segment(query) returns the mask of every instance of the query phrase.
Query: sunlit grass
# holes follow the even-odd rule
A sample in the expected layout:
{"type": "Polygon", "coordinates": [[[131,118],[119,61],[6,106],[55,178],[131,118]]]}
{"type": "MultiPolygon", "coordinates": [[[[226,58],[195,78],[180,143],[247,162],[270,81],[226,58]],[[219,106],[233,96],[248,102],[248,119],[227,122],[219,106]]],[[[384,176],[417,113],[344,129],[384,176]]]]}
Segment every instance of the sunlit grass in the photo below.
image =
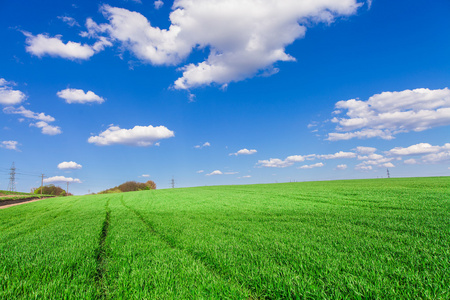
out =
{"type": "Polygon", "coordinates": [[[0,299],[104,298],[109,299],[250,299],[304,298],[309,299],[373,298],[388,299],[449,299],[450,261],[450,177],[340,181],[176,189],[93,196],[56,198],[0,210],[0,299]]]}

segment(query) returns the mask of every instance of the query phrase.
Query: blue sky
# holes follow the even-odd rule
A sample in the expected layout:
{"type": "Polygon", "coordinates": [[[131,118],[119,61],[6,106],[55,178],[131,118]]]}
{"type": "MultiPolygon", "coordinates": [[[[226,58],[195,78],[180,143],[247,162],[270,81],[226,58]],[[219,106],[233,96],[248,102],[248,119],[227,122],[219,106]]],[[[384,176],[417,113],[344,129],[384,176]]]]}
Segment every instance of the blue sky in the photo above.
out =
{"type": "Polygon", "coordinates": [[[46,182],[65,187],[70,180],[70,191],[76,194],[100,191],[130,180],[143,181],[154,180],[159,188],[168,188],[173,176],[177,187],[228,184],[244,184],[318,180],[385,177],[388,167],[392,176],[450,176],[450,34],[450,1],[374,1],[338,0],[309,1],[289,0],[279,1],[195,0],[163,1],[17,1],[0,1],[0,189],[7,189],[10,165],[14,162],[17,168],[16,189],[25,192],[40,185],[40,173],[46,174],[46,182]]]}

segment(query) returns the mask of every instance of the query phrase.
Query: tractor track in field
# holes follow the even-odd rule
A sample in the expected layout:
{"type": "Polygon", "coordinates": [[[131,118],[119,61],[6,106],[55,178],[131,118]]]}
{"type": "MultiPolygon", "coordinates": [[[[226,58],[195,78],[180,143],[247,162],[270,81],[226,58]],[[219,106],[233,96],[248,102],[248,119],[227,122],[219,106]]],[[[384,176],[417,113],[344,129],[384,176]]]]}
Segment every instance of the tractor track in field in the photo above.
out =
{"type": "Polygon", "coordinates": [[[215,277],[220,278],[241,290],[243,292],[248,295],[248,299],[261,299],[260,297],[254,294],[251,287],[247,287],[241,282],[237,281],[227,274],[219,270],[214,266],[209,263],[202,257],[176,244],[176,242],[169,238],[165,235],[157,231],[151,223],[147,220],[137,211],[126,205],[124,201],[122,195],[121,200],[121,204],[136,215],[152,233],[169,246],[170,248],[178,250],[186,254],[195,260],[199,264],[204,266],[206,270],[213,274],[215,277]]]}
{"type": "Polygon", "coordinates": [[[100,234],[99,238],[98,247],[96,253],[96,260],[97,264],[95,277],[95,281],[97,285],[99,290],[97,295],[99,299],[103,299],[107,298],[107,288],[105,282],[106,268],[107,248],[106,244],[106,240],[108,233],[110,222],[110,217],[111,211],[109,205],[110,199],[108,199],[105,206],[105,217],[100,234]]]}

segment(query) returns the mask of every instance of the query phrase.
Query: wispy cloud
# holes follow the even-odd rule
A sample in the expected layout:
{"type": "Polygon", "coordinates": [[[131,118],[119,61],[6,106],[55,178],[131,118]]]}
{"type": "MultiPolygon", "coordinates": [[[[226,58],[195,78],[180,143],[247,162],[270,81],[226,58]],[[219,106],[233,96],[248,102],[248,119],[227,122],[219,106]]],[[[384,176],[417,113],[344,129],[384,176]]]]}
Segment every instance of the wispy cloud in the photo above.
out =
{"type": "Polygon", "coordinates": [[[203,143],[205,144],[199,145],[194,146],[194,148],[199,149],[206,147],[210,147],[212,145],[208,142],[203,143]]]}

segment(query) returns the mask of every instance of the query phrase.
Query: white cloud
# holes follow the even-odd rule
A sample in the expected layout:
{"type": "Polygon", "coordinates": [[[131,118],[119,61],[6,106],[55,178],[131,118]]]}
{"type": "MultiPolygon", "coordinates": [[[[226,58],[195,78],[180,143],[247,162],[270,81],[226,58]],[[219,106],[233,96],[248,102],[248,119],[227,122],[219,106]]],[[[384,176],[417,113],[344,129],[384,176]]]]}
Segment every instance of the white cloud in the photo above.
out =
{"type": "Polygon", "coordinates": [[[336,169],[339,170],[343,170],[347,169],[347,165],[345,164],[341,164],[337,166],[336,169]]]}
{"type": "Polygon", "coordinates": [[[52,122],[56,120],[52,117],[43,113],[36,113],[26,109],[22,106],[18,107],[20,108],[10,107],[5,107],[3,110],[4,113],[11,114],[17,114],[21,115],[26,118],[31,119],[47,122],[52,122]]]}
{"type": "Polygon", "coordinates": [[[156,0],[158,1],[154,1],[154,6],[156,10],[157,8],[157,10],[161,8],[164,4],[164,2],[160,0],[156,0]]]}
{"type": "Polygon", "coordinates": [[[141,147],[150,146],[159,140],[174,137],[174,132],[163,126],[152,127],[151,125],[147,126],[136,126],[131,129],[122,129],[117,126],[111,125],[108,129],[101,133],[97,136],[91,136],[88,140],[89,143],[93,143],[99,146],[102,146],[118,144],[133,146],[139,146],[141,147]]]}
{"type": "Polygon", "coordinates": [[[22,92],[18,90],[13,90],[11,86],[15,84],[14,83],[6,81],[4,78],[0,78],[0,105],[16,105],[21,103],[22,102],[26,99],[26,95],[22,92]]]}
{"type": "Polygon", "coordinates": [[[232,175],[237,174],[240,172],[231,171],[229,172],[225,172],[222,174],[228,175],[232,175]]]}
{"type": "Polygon", "coordinates": [[[42,121],[38,121],[40,122],[32,123],[29,125],[35,127],[40,128],[42,133],[48,135],[54,135],[61,134],[62,132],[60,128],[61,127],[50,125],[46,122],[42,121]]]}
{"type": "Polygon", "coordinates": [[[291,155],[293,156],[288,156],[285,161],[288,162],[292,163],[297,162],[303,162],[306,158],[305,156],[299,155],[291,155]]]}
{"type": "MultiPolygon", "coordinates": [[[[30,126],[41,128],[42,133],[48,135],[56,135],[62,133],[61,129],[57,126],[47,124],[56,120],[52,116],[46,115],[43,113],[36,113],[30,110],[25,109],[23,106],[17,108],[13,107],[5,107],[3,110],[4,113],[11,114],[17,114],[22,116],[28,119],[36,120],[39,122],[31,123],[30,126]]],[[[23,120],[18,119],[21,121],[23,120]]]]}
{"type": "Polygon", "coordinates": [[[384,157],[384,156],[379,154],[373,153],[363,156],[364,155],[358,155],[358,160],[376,160],[383,159],[384,157]]]}
{"type": "Polygon", "coordinates": [[[61,176],[55,176],[53,177],[47,178],[43,180],[45,184],[46,183],[67,183],[65,182],[74,183],[81,183],[81,180],[76,178],[67,177],[61,176]]]}
{"type": "Polygon", "coordinates": [[[293,162],[289,161],[287,161],[275,158],[271,158],[268,160],[259,160],[257,164],[258,165],[261,167],[268,167],[281,168],[288,167],[294,164],[293,162]]]}
{"type": "Polygon", "coordinates": [[[338,132],[329,133],[328,140],[334,141],[341,140],[346,140],[354,138],[370,138],[377,137],[388,140],[393,139],[396,134],[403,132],[416,131],[421,131],[435,127],[440,126],[450,125],[450,89],[447,88],[434,90],[421,88],[412,90],[406,90],[399,92],[385,92],[374,95],[366,101],[356,99],[352,99],[345,101],[340,101],[335,104],[337,109],[347,111],[346,116],[341,118],[335,117],[332,121],[337,124],[336,131],[338,132]]]}
{"type": "Polygon", "coordinates": [[[334,154],[321,155],[317,155],[315,156],[319,159],[330,159],[351,158],[355,158],[356,156],[356,154],[352,152],[346,152],[340,151],[334,154]]]}
{"type": "Polygon", "coordinates": [[[148,174],[142,174],[141,177],[145,178],[149,178],[151,176],[148,174]]]}
{"type": "Polygon", "coordinates": [[[355,166],[355,170],[368,171],[373,169],[374,168],[370,165],[359,164],[355,166]]]}
{"type": "Polygon", "coordinates": [[[83,166],[75,162],[71,161],[69,162],[63,162],[59,164],[58,164],[57,168],[63,170],[70,170],[81,169],[82,167],[83,166]]]}
{"type": "Polygon", "coordinates": [[[222,175],[223,174],[220,170],[216,170],[208,174],[206,174],[206,176],[217,175],[222,175]]]}
{"type": "Polygon", "coordinates": [[[77,26],[79,27],[80,26],[79,24],[74,18],[66,16],[58,16],[58,19],[62,20],[64,22],[70,26],[72,27],[77,26]]]}
{"type": "Polygon", "coordinates": [[[437,163],[445,162],[450,160],[450,148],[446,148],[448,149],[441,152],[429,154],[422,157],[423,162],[428,163],[434,164],[437,163]]]}
{"type": "Polygon", "coordinates": [[[376,152],[377,149],[372,147],[369,147],[359,146],[355,148],[356,151],[361,154],[371,154],[375,152],[376,152]]]}
{"type": "Polygon", "coordinates": [[[238,179],[249,178],[253,177],[250,175],[246,175],[244,176],[238,177],[238,179]]]}
{"type": "Polygon", "coordinates": [[[19,151],[20,150],[16,147],[20,144],[16,141],[2,141],[0,144],[0,148],[4,148],[6,149],[19,151]]]}
{"type": "Polygon", "coordinates": [[[389,162],[390,163],[385,163],[380,166],[388,168],[390,167],[393,168],[391,167],[395,167],[395,165],[389,162]]]}
{"type": "Polygon", "coordinates": [[[212,145],[208,142],[203,143],[205,144],[199,145],[194,146],[194,148],[199,149],[206,147],[210,147],[212,145]]]}
{"type": "MultiPolygon", "coordinates": [[[[285,52],[285,48],[296,40],[305,36],[306,27],[318,22],[332,23],[337,17],[353,15],[362,4],[354,0],[332,0],[310,1],[287,0],[283,1],[235,0],[179,0],[174,2],[173,10],[170,16],[171,25],[167,30],[152,26],[150,21],[140,13],[105,5],[101,9],[109,23],[91,26],[91,30],[95,30],[97,34],[106,34],[110,40],[120,43],[122,49],[127,49],[140,59],[155,65],[178,65],[193,51],[209,48],[209,55],[204,61],[197,64],[189,64],[179,68],[184,74],[174,82],[174,89],[188,89],[213,83],[225,86],[229,83],[252,77],[256,75],[273,74],[279,70],[273,65],[279,61],[296,61],[293,57],[285,52]]],[[[156,8],[160,7],[161,0],[154,2],[156,8]]]]}
{"type": "Polygon", "coordinates": [[[324,164],[320,162],[320,163],[313,164],[309,165],[304,165],[297,168],[299,169],[310,169],[319,167],[323,167],[324,165],[324,164]]]}
{"type": "Polygon", "coordinates": [[[200,170],[195,173],[199,173],[199,174],[204,172],[204,170],[200,170]]]}
{"type": "Polygon", "coordinates": [[[251,155],[257,153],[257,150],[253,149],[249,150],[245,148],[240,150],[235,153],[231,153],[229,154],[230,156],[233,155],[237,156],[238,155],[251,155]]]}
{"type": "Polygon", "coordinates": [[[47,55],[55,57],[60,57],[72,60],[80,59],[81,60],[86,60],[93,56],[96,52],[92,46],[85,44],[78,43],[70,41],[66,43],[62,42],[60,34],[54,37],[50,37],[44,34],[39,34],[35,36],[27,32],[23,33],[27,36],[26,41],[26,51],[36,56],[41,57],[47,55]]]}
{"type": "Polygon", "coordinates": [[[439,152],[442,148],[439,146],[433,146],[427,143],[418,143],[420,144],[413,145],[406,148],[398,147],[396,147],[386,152],[387,154],[401,156],[415,155],[419,155],[433,153],[439,152]]]}
{"type": "Polygon", "coordinates": [[[417,161],[414,159],[408,159],[403,162],[406,164],[417,164],[417,161]]]}
{"type": "Polygon", "coordinates": [[[62,90],[57,92],[57,96],[63,99],[65,99],[66,103],[70,104],[73,103],[79,103],[83,104],[88,103],[97,103],[102,104],[105,100],[101,97],[97,95],[93,92],[89,90],[86,94],[83,90],[79,89],[73,89],[67,88],[69,89],[62,90]]]}

